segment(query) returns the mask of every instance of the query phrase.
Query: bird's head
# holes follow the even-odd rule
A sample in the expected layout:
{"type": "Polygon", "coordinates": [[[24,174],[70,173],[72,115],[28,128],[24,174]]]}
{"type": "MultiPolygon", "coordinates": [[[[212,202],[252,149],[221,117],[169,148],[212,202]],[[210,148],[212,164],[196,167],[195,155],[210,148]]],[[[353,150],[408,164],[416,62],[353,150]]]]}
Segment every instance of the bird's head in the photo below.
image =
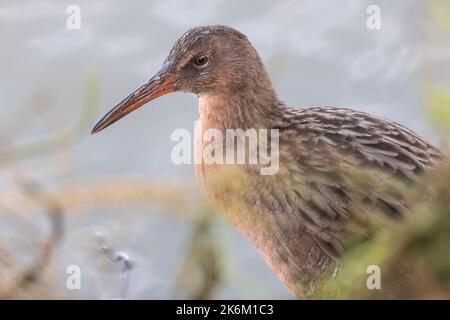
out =
{"type": "Polygon", "coordinates": [[[256,51],[250,43],[245,35],[229,27],[223,26],[206,26],[193,28],[184,33],[174,44],[161,69],[150,79],[120,102],[101,119],[95,126],[91,132],[95,133],[102,130],[153,99],[174,91],[181,91],[190,92],[200,95],[240,92],[246,86],[251,86],[254,81],[261,81],[267,78],[261,61],[256,51]]]}

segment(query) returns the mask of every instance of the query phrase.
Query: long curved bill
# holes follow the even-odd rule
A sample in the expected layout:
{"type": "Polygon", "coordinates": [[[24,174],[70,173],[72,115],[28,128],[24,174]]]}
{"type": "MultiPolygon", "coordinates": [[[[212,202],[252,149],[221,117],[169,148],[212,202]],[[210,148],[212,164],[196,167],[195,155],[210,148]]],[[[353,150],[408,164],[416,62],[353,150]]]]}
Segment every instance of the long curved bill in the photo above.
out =
{"type": "Polygon", "coordinates": [[[148,102],[156,98],[171,92],[175,91],[175,83],[177,79],[176,77],[170,74],[166,73],[164,69],[161,69],[158,73],[136,90],[121,101],[98,121],[92,130],[92,134],[96,133],[106,128],[126,115],[142,106],[148,102]]]}

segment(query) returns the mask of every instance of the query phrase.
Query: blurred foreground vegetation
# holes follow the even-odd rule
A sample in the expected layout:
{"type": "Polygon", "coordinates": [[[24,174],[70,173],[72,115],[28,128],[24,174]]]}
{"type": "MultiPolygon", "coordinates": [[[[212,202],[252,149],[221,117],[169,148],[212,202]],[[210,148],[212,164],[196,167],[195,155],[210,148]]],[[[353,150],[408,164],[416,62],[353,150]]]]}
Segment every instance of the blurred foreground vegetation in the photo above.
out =
{"type": "Polygon", "coordinates": [[[327,282],[322,290],[317,293],[316,298],[363,299],[371,299],[375,298],[384,299],[450,299],[450,163],[447,159],[441,168],[429,176],[423,178],[409,194],[412,204],[412,213],[405,219],[378,232],[374,238],[354,248],[346,254],[341,263],[341,269],[334,280],[327,282]],[[374,265],[379,267],[381,288],[369,290],[367,283],[374,270],[366,268],[374,265]]]}
{"type": "MultiPolygon", "coordinates": [[[[72,127],[48,138],[23,144],[10,144],[7,135],[3,135],[0,147],[0,166],[12,172],[11,190],[4,190],[0,196],[0,216],[4,229],[11,227],[10,232],[15,234],[13,238],[20,239],[21,227],[24,223],[32,242],[27,250],[15,249],[5,233],[0,235],[0,298],[78,298],[61,289],[67,277],[63,265],[58,275],[49,275],[49,270],[55,271],[52,262],[60,249],[60,244],[66,232],[65,223],[68,212],[86,211],[93,206],[101,208],[107,211],[117,207],[127,211],[130,207],[139,203],[151,205],[157,204],[166,207],[171,214],[192,227],[185,241],[185,255],[181,261],[172,294],[173,298],[190,298],[207,299],[213,297],[214,290],[221,279],[221,268],[219,258],[221,251],[220,245],[213,236],[211,232],[214,216],[210,207],[199,199],[187,187],[176,182],[150,181],[128,177],[109,177],[82,182],[77,181],[55,188],[50,188],[24,173],[16,164],[22,160],[49,155],[57,155],[73,146],[80,139],[88,135],[98,110],[100,81],[94,73],[87,77],[84,106],[78,118],[72,127]],[[47,227],[41,228],[34,217],[39,218],[43,213],[46,217],[47,227]],[[32,253],[29,258],[22,255],[29,249],[32,253]]],[[[96,245],[94,250],[107,262],[121,265],[116,275],[124,274],[126,282],[121,287],[119,298],[127,298],[128,277],[132,274],[135,261],[125,252],[120,252],[110,246],[102,234],[98,234],[88,241],[96,245]]],[[[50,100],[38,95],[32,98],[31,105],[15,113],[5,125],[12,127],[25,121],[24,114],[30,117],[36,112],[42,112],[50,100]]],[[[92,297],[99,298],[105,295],[100,291],[92,297]]]]}
{"type": "MultiPolygon", "coordinates": [[[[0,298],[65,298],[61,293],[55,293],[42,278],[58,250],[58,243],[64,235],[64,220],[66,208],[85,207],[93,204],[107,208],[119,207],[138,202],[152,204],[158,203],[168,207],[173,214],[191,225],[191,232],[187,235],[183,261],[175,278],[172,294],[173,298],[184,298],[203,299],[214,298],[215,289],[224,278],[223,247],[214,232],[215,216],[211,208],[184,187],[176,184],[143,181],[138,179],[110,178],[88,184],[70,185],[57,190],[47,190],[37,182],[18,173],[14,183],[22,192],[22,196],[14,206],[15,210],[27,212],[18,216],[29,220],[34,212],[45,211],[51,226],[46,238],[38,237],[35,257],[26,263],[22,260],[13,258],[11,253],[0,245],[0,298]]],[[[341,260],[339,273],[314,294],[314,298],[357,298],[450,299],[450,160],[445,160],[442,167],[421,179],[408,193],[413,212],[404,220],[380,230],[371,240],[355,246],[341,260]],[[367,285],[368,274],[367,267],[371,265],[379,266],[381,273],[381,290],[368,290],[367,285]]],[[[90,116],[96,108],[98,93],[98,79],[91,77],[88,81],[85,108],[92,111],[84,111],[74,128],[50,140],[2,150],[3,166],[22,158],[55,151],[73,143],[83,135],[78,132],[87,130],[90,116]]],[[[430,116],[437,124],[443,141],[450,141],[450,88],[427,86],[425,103],[430,116]]],[[[132,272],[134,262],[124,253],[117,252],[100,238],[97,250],[113,263],[122,264],[122,272],[128,273],[132,272]]],[[[4,194],[0,199],[0,213],[12,214],[7,200],[10,195],[4,194]]]]}

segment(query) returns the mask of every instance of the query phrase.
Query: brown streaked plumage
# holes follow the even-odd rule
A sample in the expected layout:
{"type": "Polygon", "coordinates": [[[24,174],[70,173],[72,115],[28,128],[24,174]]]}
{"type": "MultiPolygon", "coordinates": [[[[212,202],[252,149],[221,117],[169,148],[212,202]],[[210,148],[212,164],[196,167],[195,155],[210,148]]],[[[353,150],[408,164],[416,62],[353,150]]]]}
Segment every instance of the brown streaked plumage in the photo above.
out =
{"type": "Polygon", "coordinates": [[[223,132],[227,129],[279,129],[280,138],[280,168],[277,174],[270,176],[259,175],[257,165],[197,165],[198,179],[208,197],[255,246],[284,283],[299,297],[308,296],[326,272],[333,268],[345,249],[347,236],[356,231],[370,237],[370,224],[374,217],[397,217],[406,213],[408,205],[403,198],[402,186],[407,186],[422,173],[436,166],[440,161],[441,153],[417,134],[399,124],[350,109],[325,107],[301,108],[290,108],[278,99],[267,73],[256,51],[243,34],[227,26],[208,26],[189,29],[174,45],[161,70],[140,88],[123,100],[94,127],[93,132],[98,132],[130,112],[156,97],[172,91],[181,90],[198,94],[201,125],[197,133],[197,146],[202,153],[205,144],[201,139],[202,132],[212,127],[223,132]],[[355,174],[362,174],[365,179],[353,179],[355,174]]]}

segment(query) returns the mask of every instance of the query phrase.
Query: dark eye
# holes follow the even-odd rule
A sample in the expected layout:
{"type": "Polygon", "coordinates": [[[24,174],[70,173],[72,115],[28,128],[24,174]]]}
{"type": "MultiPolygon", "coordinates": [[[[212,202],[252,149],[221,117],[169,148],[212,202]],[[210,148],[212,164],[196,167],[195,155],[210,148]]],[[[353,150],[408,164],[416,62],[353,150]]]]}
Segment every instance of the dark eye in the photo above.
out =
{"type": "Polygon", "coordinates": [[[195,65],[199,67],[201,67],[205,66],[208,62],[208,57],[205,55],[201,55],[195,58],[195,65]]]}

